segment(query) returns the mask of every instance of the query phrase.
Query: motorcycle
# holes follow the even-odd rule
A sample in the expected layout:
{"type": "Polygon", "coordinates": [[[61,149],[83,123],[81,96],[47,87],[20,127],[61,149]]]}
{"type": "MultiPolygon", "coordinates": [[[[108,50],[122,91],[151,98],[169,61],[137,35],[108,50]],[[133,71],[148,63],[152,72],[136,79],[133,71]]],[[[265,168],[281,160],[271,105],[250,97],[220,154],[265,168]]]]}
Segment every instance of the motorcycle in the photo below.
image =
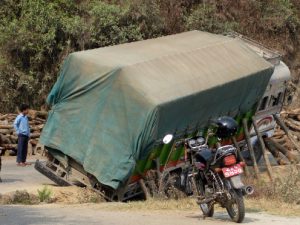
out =
{"type": "Polygon", "coordinates": [[[237,131],[238,126],[235,120],[229,117],[221,117],[214,124],[214,129],[210,129],[205,138],[200,136],[183,140],[186,149],[185,160],[188,165],[188,171],[183,172],[181,175],[181,186],[184,186],[186,193],[196,195],[197,202],[205,217],[212,217],[214,213],[214,205],[217,204],[226,209],[230,217],[234,222],[241,223],[244,219],[245,215],[244,196],[252,194],[254,191],[253,187],[244,185],[241,179],[241,176],[245,163],[240,160],[237,154],[237,149],[231,145],[220,146],[220,140],[234,136],[237,131]],[[210,136],[216,136],[218,140],[216,149],[209,148],[207,143],[210,136]]]}

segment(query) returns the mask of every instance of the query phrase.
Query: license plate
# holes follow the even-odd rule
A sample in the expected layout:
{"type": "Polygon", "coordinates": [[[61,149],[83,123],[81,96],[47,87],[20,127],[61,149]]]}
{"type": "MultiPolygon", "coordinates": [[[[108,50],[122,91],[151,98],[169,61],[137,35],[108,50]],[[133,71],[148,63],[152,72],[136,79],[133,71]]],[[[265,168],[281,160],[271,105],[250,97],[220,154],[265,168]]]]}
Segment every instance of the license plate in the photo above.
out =
{"type": "Polygon", "coordinates": [[[229,177],[230,177],[243,173],[243,171],[242,167],[238,164],[235,165],[230,167],[222,168],[223,173],[226,178],[229,177]]]}

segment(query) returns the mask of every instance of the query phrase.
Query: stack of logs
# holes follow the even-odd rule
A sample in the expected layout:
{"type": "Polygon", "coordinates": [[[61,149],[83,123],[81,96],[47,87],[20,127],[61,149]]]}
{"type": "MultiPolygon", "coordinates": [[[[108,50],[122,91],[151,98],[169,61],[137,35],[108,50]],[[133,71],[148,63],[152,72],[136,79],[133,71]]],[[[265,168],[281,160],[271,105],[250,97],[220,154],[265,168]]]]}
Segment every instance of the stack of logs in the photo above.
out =
{"type": "MultiPolygon", "coordinates": [[[[17,147],[17,135],[14,129],[13,125],[14,121],[18,114],[14,114],[10,113],[11,114],[0,114],[0,147],[2,151],[2,155],[3,154],[7,151],[8,151],[10,155],[14,155],[16,153],[17,147]]],[[[47,116],[47,112],[44,111],[40,111],[30,110],[28,117],[31,130],[31,133],[29,143],[29,148],[31,147],[33,148],[28,150],[34,151],[33,150],[38,144],[40,135],[43,127],[46,121],[47,116]]]]}
{"type": "MultiPolygon", "coordinates": [[[[287,127],[288,127],[291,134],[294,138],[294,139],[300,143],[300,108],[292,110],[284,111],[281,112],[280,116],[284,122],[287,127]]],[[[296,151],[295,146],[294,146],[286,135],[284,131],[278,128],[279,129],[276,129],[274,136],[274,140],[275,140],[280,143],[285,147],[290,150],[291,150],[295,149],[296,151]]]]}
{"type": "MultiPolygon", "coordinates": [[[[290,161],[296,160],[294,159],[296,158],[291,156],[293,155],[289,152],[296,151],[300,151],[300,108],[297,109],[282,111],[280,115],[280,116],[286,127],[289,133],[289,137],[285,131],[278,126],[272,138],[275,142],[279,143],[283,148],[281,148],[283,152],[286,150],[288,150],[287,154],[285,154],[289,160],[290,161]]],[[[280,164],[285,164],[284,161],[278,159],[277,162],[280,164]]]]}

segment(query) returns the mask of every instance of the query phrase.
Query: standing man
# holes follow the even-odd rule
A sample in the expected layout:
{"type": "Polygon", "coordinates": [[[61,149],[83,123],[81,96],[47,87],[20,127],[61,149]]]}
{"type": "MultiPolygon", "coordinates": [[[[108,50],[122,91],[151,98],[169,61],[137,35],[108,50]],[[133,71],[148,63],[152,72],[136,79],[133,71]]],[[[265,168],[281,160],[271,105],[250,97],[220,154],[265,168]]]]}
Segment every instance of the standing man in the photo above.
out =
{"type": "Polygon", "coordinates": [[[26,162],[26,161],[28,145],[28,142],[30,134],[30,130],[29,123],[27,115],[29,111],[29,106],[26,104],[21,104],[19,108],[20,113],[16,118],[14,122],[14,127],[18,136],[18,140],[17,159],[17,165],[20,166],[24,166],[29,165],[31,164],[26,162]]]}

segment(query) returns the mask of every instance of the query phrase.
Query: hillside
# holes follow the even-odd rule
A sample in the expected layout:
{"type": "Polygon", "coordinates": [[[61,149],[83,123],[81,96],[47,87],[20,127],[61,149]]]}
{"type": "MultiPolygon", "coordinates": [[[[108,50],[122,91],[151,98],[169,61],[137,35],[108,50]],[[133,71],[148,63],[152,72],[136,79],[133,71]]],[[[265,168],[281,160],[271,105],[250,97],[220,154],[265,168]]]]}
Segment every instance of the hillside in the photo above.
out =
{"type": "MultiPolygon", "coordinates": [[[[217,33],[224,33],[232,31],[236,31],[262,43],[267,47],[277,50],[282,54],[284,60],[291,69],[293,76],[293,88],[299,86],[300,74],[300,2],[296,0],[259,0],[255,1],[241,0],[234,1],[226,0],[128,0],[124,1],[118,0],[32,0],[1,0],[0,9],[0,103],[1,111],[14,111],[17,104],[21,102],[29,102],[32,107],[39,108],[44,106],[47,95],[58,75],[59,68],[65,57],[72,52],[145,39],[196,29],[217,33]]],[[[298,98],[294,104],[300,103],[298,98]]]]}

